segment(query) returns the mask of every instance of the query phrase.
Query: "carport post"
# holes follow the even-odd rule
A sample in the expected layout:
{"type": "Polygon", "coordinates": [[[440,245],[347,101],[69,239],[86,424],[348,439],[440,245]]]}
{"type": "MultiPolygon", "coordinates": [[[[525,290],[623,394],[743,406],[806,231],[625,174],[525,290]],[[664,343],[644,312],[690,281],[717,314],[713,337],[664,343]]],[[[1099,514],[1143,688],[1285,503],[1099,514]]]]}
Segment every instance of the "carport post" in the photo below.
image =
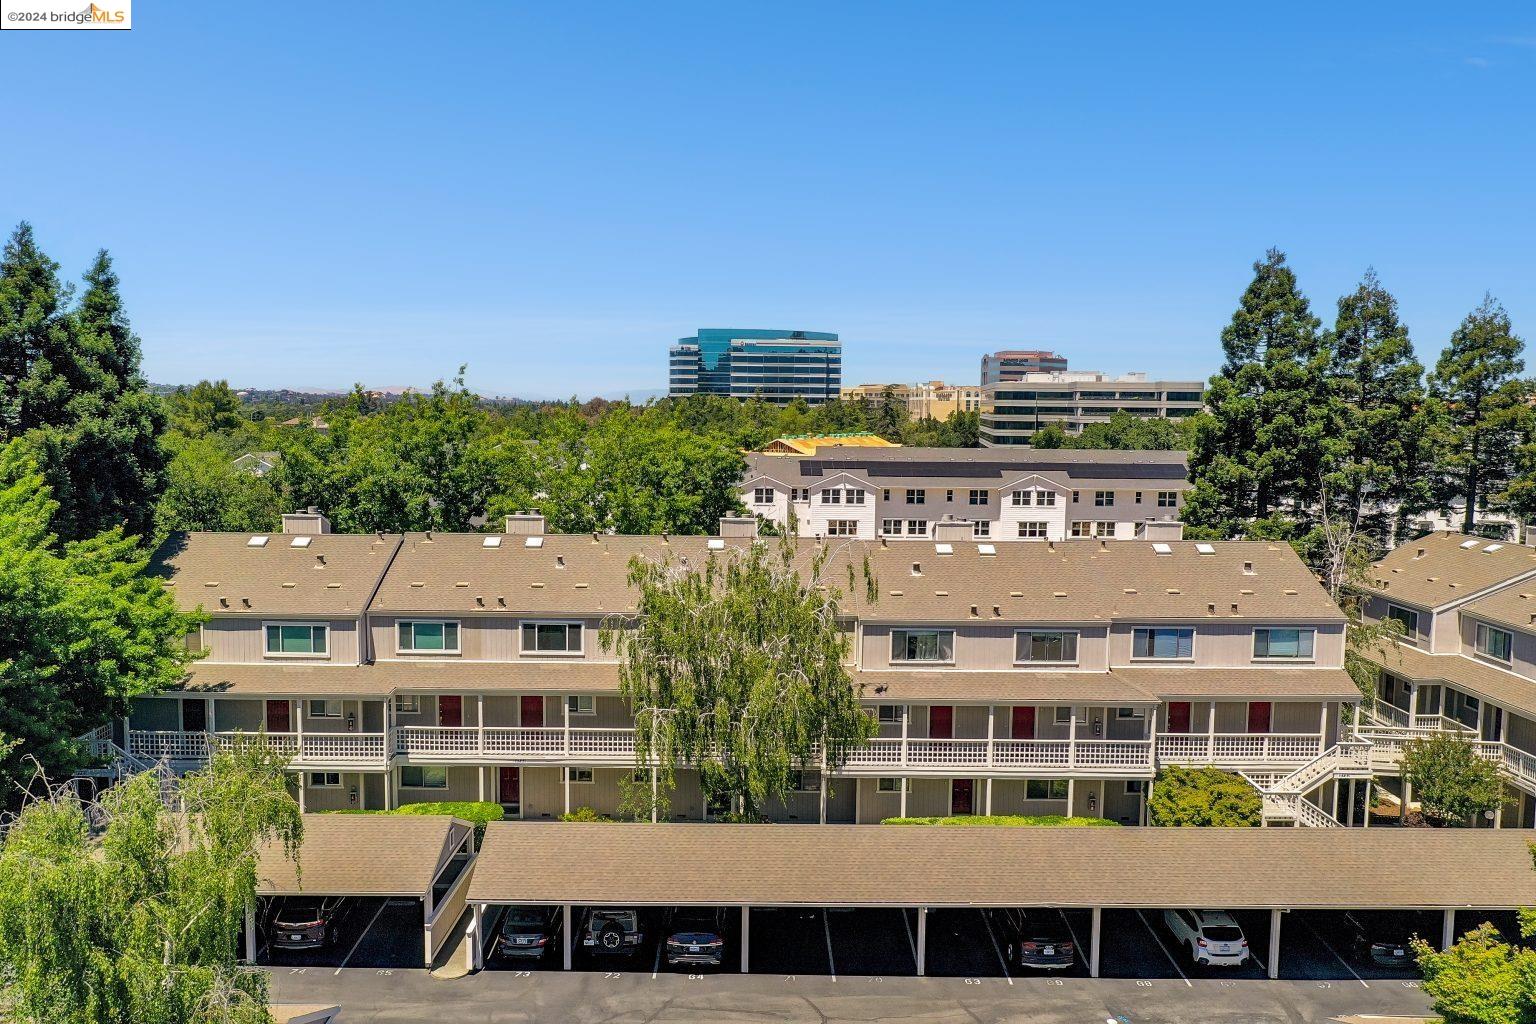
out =
{"type": "Polygon", "coordinates": [[[256,959],[256,929],[255,908],[252,904],[247,906],[244,921],[244,934],[245,956],[246,962],[254,964],[256,959]]]}
{"type": "Polygon", "coordinates": [[[1441,950],[1447,950],[1455,943],[1455,918],[1456,910],[1447,908],[1443,913],[1443,918],[1441,950]]]}
{"type": "Polygon", "coordinates": [[[573,938],[572,931],[572,905],[565,903],[562,907],[563,962],[563,969],[568,971],[572,969],[573,938]]]}
{"type": "Polygon", "coordinates": [[[1281,941],[1281,927],[1283,910],[1278,909],[1272,909],[1270,915],[1270,927],[1267,972],[1270,980],[1277,980],[1279,976],[1281,941]]]}
{"type": "Polygon", "coordinates": [[[1089,966],[1091,978],[1098,978],[1100,974],[1101,928],[1102,908],[1093,906],[1091,914],[1090,961],[1089,966]]]}
{"type": "Polygon", "coordinates": [[[916,965],[916,974],[921,977],[925,975],[926,959],[927,908],[921,905],[917,910],[916,965]]]}
{"type": "Polygon", "coordinates": [[[741,939],[740,972],[745,974],[749,972],[750,906],[742,905],[741,910],[741,939]]]}
{"type": "Polygon", "coordinates": [[[484,921],[485,904],[473,904],[472,940],[470,944],[471,956],[471,968],[478,971],[483,968],[485,948],[484,935],[485,919],[484,921]]]}

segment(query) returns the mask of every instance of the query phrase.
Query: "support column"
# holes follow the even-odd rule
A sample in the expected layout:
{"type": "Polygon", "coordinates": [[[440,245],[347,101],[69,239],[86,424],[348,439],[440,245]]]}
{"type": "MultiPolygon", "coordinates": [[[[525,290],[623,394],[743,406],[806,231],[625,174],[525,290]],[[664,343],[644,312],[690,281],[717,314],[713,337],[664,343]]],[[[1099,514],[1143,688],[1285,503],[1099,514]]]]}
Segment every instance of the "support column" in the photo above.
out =
{"type": "Polygon", "coordinates": [[[477,775],[478,800],[483,803],[486,799],[486,768],[482,765],[477,765],[476,769],[477,775]]]}
{"type": "Polygon", "coordinates": [[[1074,816],[1075,798],[1075,785],[1076,779],[1069,777],[1067,791],[1067,816],[1070,817],[1074,816]]]}
{"type": "Polygon", "coordinates": [[[217,735],[216,712],[216,707],[219,701],[211,697],[207,699],[207,709],[206,732],[211,735],[217,735]]]}
{"type": "Polygon", "coordinates": [[[563,789],[563,805],[565,814],[571,813],[571,769],[569,765],[564,765],[561,770],[562,771],[563,789]]]}
{"type": "Polygon", "coordinates": [[[819,802],[819,824],[827,824],[827,798],[829,783],[829,778],[823,769],[820,777],[819,802]]]}
{"type": "Polygon", "coordinates": [[[989,776],[985,781],[985,791],[984,814],[989,817],[992,815],[993,778],[989,776]]]}
{"type": "Polygon", "coordinates": [[[301,814],[306,813],[306,780],[305,773],[301,771],[297,773],[298,789],[298,801],[301,814]]]}
{"type": "Polygon", "coordinates": [[[1091,978],[1098,978],[1100,974],[1100,967],[1102,910],[1098,907],[1093,907],[1091,913],[1091,928],[1089,969],[1091,978]]]}
{"type": "Polygon", "coordinates": [[[744,974],[749,972],[750,915],[750,906],[742,906],[741,911],[741,939],[740,972],[744,974]]]}
{"type": "Polygon", "coordinates": [[[572,969],[573,949],[573,927],[572,922],[573,916],[571,904],[563,904],[562,910],[563,962],[563,969],[568,971],[572,969]]]}
{"type": "MultiPolygon", "coordinates": [[[[1069,768],[1075,768],[1076,764],[1077,751],[1076,747],[1078,716],[1078,708],[1073,704],[1070,708],[1069,723],[1069,749],[1068,764],[1069,768]]],[[[1069,779],[1069,816],[1070,814],[1070,783],[1069,779]]]]}
{"type": "Polygon", "coordinates": [[[1146,781],[1143,791],[1143,799],[1141,803],[1140,814],[1140,823],[1144,826],[1149,824],[1150,806],[1150,801],[1152,797],[1155,783],[1155,779],[1150,779],[1146,781]]]}
{"type": "Polygon", "coordinates": [[[1351,778],[1348,785],[1347,798],[1346,819],[1345,823],[1347,827],[1351,827],[1355,826],[1356,808],[1357,780],[1351,778]]]}
{"type": "Polygon", "coordinates": [[[1411,784],[1405,774],[1401,777],[1401,784],[1399,822],[1401,823],[1405,821],[1412,795],[1412,789],[1411,784]]]}
{"type": "Polygon", "coordinates": [[[484,944],[485,940],[484,933],[484,904],[474,904],[472,908],[473,918],[471,927],[473,932],[473,940],[470,944],[471,960],[471,970],[479,970],[483,968],[485,951],[484,944]]]}
{"type": "Polygon", "coordinates": [[[903,818],[907,817],[908,798],[907,793],[910,782],[910,779],[904,775],[900,777],[899,784],[900,795],[899,798],[899,816],[903,818]]]}
{"type": "Polygon", "coordinates": [[[1455,909],[1446,909],[1443,914],[1441,950],[1447,950],[1455,943],[1455,909]]]}
{"type": "Polygon", "coordinates": [[[1277,980],[1279,976],[1281,948],[1281,927],[1283,910],[1278,909],[1272,909],[1270,915],[1269,951],[1267,968],[1269,980],[1277,980]]]}
{"type": "Polygon", "coordinates": [[[245,962],[254,964],[256,960],[257,947],[256,936],[256,918],[254,905],[247,905],[244,922],[244,936],[245,962]]]}
{"type": "Polygon", "coordinates": [[[658,770],[654,765],[651,769],[651,821],[653,824],[658,822],[659,816],[659,789],[658,770]]]}
{"type": "Polygon", "coordinates": [[[1369,827],[1370,823],[1371,815],[1370,815],[1373,778],[1366,778],[1364,786],[1363,811],[1363,818],[1362,827],[1369,827]]]}
{"type": "Polygon", "coordinates": [[[906,768],[908,761],[909,720],[911,704],[902,704],[902,711],[900,757],[900,765],[906,768]]]}
{"type": "MultiPolygon", "coordinates": [[[[986,762],[989,767],[995,765],[995,713],[996,707],[993,703],[987,706],[987,745],[986,762]]],[[[989,794],[990,792],[990,781],[989,783],[989,794]]]]}
{"type": "Polygon", "coordinates": [[[925,976],[926,964],[927,907],[918,907],[918,920],[916,944],[916,973],[918,977],[925,976]]]}
{"type": "MultiPolygon", "coordinates": [[[[484,694],[479,692],[476,696],[477,708],[477,751],[482,761],[485,754],[485,717],[484,694]]],[[[485,800],[482,794],[481,801],[485,800]]]]}

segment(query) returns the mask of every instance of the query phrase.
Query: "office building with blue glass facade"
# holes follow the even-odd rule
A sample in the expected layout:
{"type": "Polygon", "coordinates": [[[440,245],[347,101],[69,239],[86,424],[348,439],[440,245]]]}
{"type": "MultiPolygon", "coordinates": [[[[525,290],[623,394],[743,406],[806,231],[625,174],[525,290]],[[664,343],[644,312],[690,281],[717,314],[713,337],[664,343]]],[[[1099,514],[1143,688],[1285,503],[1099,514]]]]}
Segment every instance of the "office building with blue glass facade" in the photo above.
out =
{"type": "Polygon", "coordinates": [[[786,404],[799,397],[814,406],[839,398],[841,383],[841,344],[836,333],[750,329],[700,329],[695,336],[683,338],[671,347],[669,361],[669,396],[678,397],[694,394],[712,394],[747,399],[756,397],[774,404],[786,404]]]}

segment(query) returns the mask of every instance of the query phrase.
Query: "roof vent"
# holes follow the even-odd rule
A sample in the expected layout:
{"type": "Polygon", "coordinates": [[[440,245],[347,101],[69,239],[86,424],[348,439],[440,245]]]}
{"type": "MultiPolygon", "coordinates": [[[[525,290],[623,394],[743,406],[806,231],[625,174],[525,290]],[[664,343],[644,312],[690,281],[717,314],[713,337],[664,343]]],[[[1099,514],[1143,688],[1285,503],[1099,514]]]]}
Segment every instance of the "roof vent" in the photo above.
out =
{"type": "Polygon", "coordinates": [[[1138,593],[1137,588],[1131,587],[1123,587],[1123,593],[1129,595],[1134,595],[1138,593]]]}
{"type": "Polygon", "coordinates": [[[970,616],[973,618],[979,617],[979,606],[974,604],[970,605],[970,616]]]}
{"type": "Polygon", "coordinates": [[[316,564],[315,568],[320,568],[326,566],[327,562],[324,554],[318,553],[316,555],[316,564]]]}
{"type": "Polygon", "coordinates": [[[1214,602],[1208,603],[1207,614],[1215,614],[1216,607],[1214,602]]]}
{"type": "Polygon", "coordinates": [[[888,592],[890,596],[895,597],[899,597],[904,596],[904,591],[900,590],[892,590],[888,592]]]}
{"type": "Polygon", "coordinates": [[[995,556],[997,552],[995,544],[987,543],[978,544],[978,554],[985,556],[995,556]]]}
{"type": "Polygon", "coordinates": [[[312,536],[308,535],[300,535],[294,537],[289,545],[294,548],[308,548],[312,542],[312,536]]]}
{"type": "Polygon", "coordinates": [[[488,535],[482,539],[482,546],[485,548],[499,548],[501,545],[502,537],[498,535],[488,535]]]}
{"type": "Polygon", "coordinates": [[[558,569],[563,569],[567,567],[563,555],[556,555],[556,565],[558,569]]]}
{"type": "Polygon", "coordinates": [[[992,605],[992,613],[994,617],[1001,617],[1001,605],[992,605]]]}
{"type": "Polygon", "coordinates": [[[251,603],[248,597],[241,598],[243,607],[247,608],[251,608],[251,603]]]}
{"type": "Polygon", "coordinates": [[[1053,592],[1053,597],[1058,598],[1064,598],[1068,596],[1067,593],[1068,592],[1060,591],[1053,592]]]}
{"type": "Polygon", "coordinates": [[[1158,542],[1152,545],[1153,551],[1158,555],[1163,556],[1172,554],[1172,549],[1170,545],[1166,543],[1158,542]]]}
{"type": "Polygon", "coordinates": [[[544,541],[543,536],[538,536],[526,536],[524,542],[524,548],[542,548],[544,541]]]}
{"type": "Polygon", "coordinates": [[[1234,601],[1230,606],[1231,614],[1235,615],[1238,614],[1238,604],[1234,601]]]}
{"type": "Polygon", "coordinates": [[[1211,544],[1202,542],[1195,545],[1198,554],[1207,556],[1216,554],[1216,548],[1211,544]]]}
{"type": "Polygon", "coordinates": [[[1463,549],[1475,548],[1478,545],[1479,541],[1475,539],[1462,542],[1459,547],[1463,549]]]}
{"type": "Polygon", "coordinates": [[[936,543],[935,548],[936,554],[941,555],[952,555],[954,550],[952,543],[936,543]]]}
{"type": "Polygon", "coordinates": [[[1107,541],[1101,537],[1100,542],[1100,546],[1101,550],[1107,550],[1107,541]]]}
{"type": "Polygon", "coordinates": [[[1254,563],[1251,561],[1245,561],[1243,564],[1243,573],[1246,575],[1255,575],[1254,563]]]}
{"type": "Polygon", "coordinates": [[[259,548],[267,545],[269,539],[269,535],[253,535],[246,541],[246,546],[259,548]]]}
{"type": "Polygon", "coordinates": [[[306,509],[282,515],[282,533],[287,534],[327,534],[332,532],[331,524],[328,518],[313,505],[306,509]]]}
{"type": "Polygon", "coordinates": [[[229,607],[229,602],[227,597],[222,597],[222,595],[219,599],[220,607],[225,608],[229,607]]]}
{"type": "Polygon", "coordinates": [[[1422,547],[1417,548],[1413,557],[1417,560],[1425,556],[1427,552],[1427,548],[1422,547]]]}
{"type": "Polygon", "coordinates": [[[922,575],[921,562],[913,562],[911,565],[911,574],[914,576],[918,576],[922,575]]]}
{"type": "Polygon", "coordinates": [[[484,597],[477,595],[476,600],[477,606],[483,607],[485,603],[484,597]]]}
{"type": "Polygon", "coordinates": [[[1165,591],[1166,594],[1171,595],[1177,595],[1181,594],[1181,590],[1178,588],[1167,588],[1165,591]]]}
{"type": "Polygon", "coordinates": [[[1298,596],[1298,591],[1291,589],[1285,589],[1284,594],[1288,596],[1298,596]]]}

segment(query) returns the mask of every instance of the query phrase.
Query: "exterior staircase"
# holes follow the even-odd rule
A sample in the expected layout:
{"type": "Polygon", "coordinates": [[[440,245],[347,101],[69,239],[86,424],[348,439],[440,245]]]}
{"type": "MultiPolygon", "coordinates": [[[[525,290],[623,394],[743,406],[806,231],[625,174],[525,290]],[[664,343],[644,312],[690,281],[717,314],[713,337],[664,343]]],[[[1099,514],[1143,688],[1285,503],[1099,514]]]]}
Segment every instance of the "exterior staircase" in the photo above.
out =
{"type": "Polygon", "coordinates": [[[1342,823],[1329,813],[1307,799],[1307,795],[1328,781],[1343,778],[1368,778],[1371,772],[1371,742],[1363,740],[1344,740],[1293,771],[1283,774],[1242,773],[1244,778],[1260,793],[1264,823],[1289,824],[1312,827],[1342,827],[1342,823]]]}

